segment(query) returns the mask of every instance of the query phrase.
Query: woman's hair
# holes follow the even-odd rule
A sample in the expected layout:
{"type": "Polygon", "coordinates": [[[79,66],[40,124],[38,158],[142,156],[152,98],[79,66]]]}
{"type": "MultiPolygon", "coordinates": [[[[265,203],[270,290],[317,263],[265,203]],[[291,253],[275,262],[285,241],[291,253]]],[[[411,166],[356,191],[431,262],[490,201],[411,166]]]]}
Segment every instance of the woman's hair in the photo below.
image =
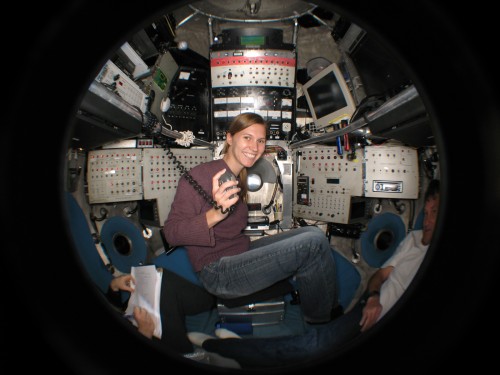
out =
{"type": "Polygon", "coordinates": [[[440,181],[436,179],[434,179],[429,182],[429,183],[425,193],[424,200],[425,201],[429,200],[431,198],[436,198],[439,193],[440,185],[440,181]]]}
{"type": "MultiPolygon", "coordinates": [[[[253,113],[242,113],[236,116],[229,126],[227,132],[233,136],[243,130],[255,124],[263,124],[266,129],[266,140],[268,135],[268,128],[264,119],[260,115],[253,113]]],[[[240,182],[239,187],[241,188],[240,195],[245,202],[247,201],[247,195],[248,191],[247,178],[248,173],[246,168],[243,168],[239,174],[238,178],[240,182]]],[[[229,145],[226,141],[220,154],[224,154],[228,151],[229,145]]]]}

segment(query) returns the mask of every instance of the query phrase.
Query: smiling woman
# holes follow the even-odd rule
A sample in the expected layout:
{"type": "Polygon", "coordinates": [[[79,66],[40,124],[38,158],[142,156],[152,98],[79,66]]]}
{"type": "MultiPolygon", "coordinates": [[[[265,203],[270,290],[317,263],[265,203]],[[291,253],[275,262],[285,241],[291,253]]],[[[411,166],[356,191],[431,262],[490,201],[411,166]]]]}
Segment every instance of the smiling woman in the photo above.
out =
{"type": "MultiPolygon", "coordinates": [[[[7,207],[4,237],[4,289],[7,293],[3,317],[9,326],[7,359],[35,352],[43,354],[44,362],[17,359],[10,364],[20,369],[46,369],[85,373],[125,373],[133,366],[145,372],[189,364],[135,333],[124,323],[114,318],[112,308],[93,290],[72,249],[73,243],[67,231],[63,193],[68,176],[63,173],[69,140],[70,129],[87,88],[111,54],[136,33],[164,14],[170,13],[187,2],[173,1],[165,6],[163,1],[148,1],[132,9],[101,2],[98,6],[87,2],[72,1],[23,9],[13,13],[29,35],[29,41],[6,37],[4,48],[18,74],[6,71],[4,87],[9,87],[8,117],[2,138],[7,207]]],[[[433,131],[440,154],[442,181],[442,198],[433,256],[424,260],[426,275],[414,289],[412,297],[385,326],[352,347],[327,359],[333,368],[365,370],[388,359],[396,368],[407,365],[424,370],[443,368],[456,358],[480,370],[494,358],[486,345],[473,355],[467,351],[471,342],[482,342],[478,332],[496,335],[499,328],[489,326],[489,319],[485,319],[486,296],[491,295],[498,253],[493,251],[500,207],[499,149],[493,142],[499,138],[498,76],[486,55],[493,42],[488,29],[493,27],[492,12],[488,12],[476,2],[473,9],[452,8],[429,1],[402,5],[397,1],[385,2],[383,7],[375,3],[341,1],[316,1],[323,8],[346,16],[395,52],[411,77],[433,121],[433,131]],[[469,27],[472,20],[482,22],[477,28],[469,27]]],[[[249,6],[249,13],[266,10],[264,0],[259,8],[249,6]]],[[[3,35],[11,35],[17,30],[7,29],[3,35]]],[[[83,173],[77,169],[70,173],[83,173]]]]}

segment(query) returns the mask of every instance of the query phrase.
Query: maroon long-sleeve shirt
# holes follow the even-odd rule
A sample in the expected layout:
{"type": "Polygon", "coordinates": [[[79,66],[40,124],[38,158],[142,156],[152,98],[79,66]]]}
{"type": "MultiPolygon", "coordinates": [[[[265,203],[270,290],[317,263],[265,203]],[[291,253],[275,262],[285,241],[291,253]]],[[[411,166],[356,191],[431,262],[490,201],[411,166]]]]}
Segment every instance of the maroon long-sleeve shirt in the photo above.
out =
{"type": "MultiPolygon", "coordinates": [[[[206,265],[224,256],[236,255],[248,250],[250,238],[241,231],[247,226],[248,214],[248,206],[240,199],[237,204],[235,210],[225,219],[209,229],[206,218],[206,212],[212,207],[194,188],[184,176],[179,182],[169,215],[163,228],[167,242],[172,246],[183,246],[187,249],[189,257],[195,271],[199,271],[206,265]]],[[[215,174],[225,168],[230,169],[222,158],[195,166],[189,171],[191,175],[211,198],[212,186],[212,179],[215,174]]]]}

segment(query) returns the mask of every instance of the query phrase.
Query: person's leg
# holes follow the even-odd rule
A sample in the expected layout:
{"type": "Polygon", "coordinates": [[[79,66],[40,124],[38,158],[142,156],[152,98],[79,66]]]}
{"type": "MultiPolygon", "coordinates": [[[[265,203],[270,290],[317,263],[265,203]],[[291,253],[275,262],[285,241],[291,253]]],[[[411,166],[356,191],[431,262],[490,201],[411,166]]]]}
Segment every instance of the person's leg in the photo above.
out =
{"type": "Polygon", "coordinates": [[[285,366],[293,362],[299,362],[304,361],[310,358],[310,352],[308,348],[315,345],[316,341],[316,332],[312,331],[308,333],[300,336],[292,336],[280,338],[276,337],[268,338],[249,338],[239,339],[235,338],[221,339],[208,339],[203,342],[202,348],[211,353],[216,353],[224,357],[233,359],[237,362],[244,368],[261,368],[279,366],[285,366]]]}
{"type": "Polygon", "coordinates": [[[268,236],[263,236],[255,240],[251,241],[249,246],[249,250],[273,244],[280,241],[285,238],[291,238],[299,236],[307,232],[317,233],[320,232],[324,235],[324,233],[316,226],[306,226],[302,227],[282,232],[268,236]]]}
{"type": "Polygon", "coordinates": [[[200,273],[200,279],[209,292],[223,298],[234,298],[254,293],[282,280],[295,276],[301,300],[301,307],[305,320],[311,322],[324,322],[330,319],[332,309],[337,300],[335,277],[336,272],[333,255],[327,238],[321,229],[312,226],[295,229],[253,242],[249,251],[233,256],[223,258],[204,267],[200,273]]]}
{"type": "Polygon", "coordinates": [[[202,348],[209,352],[216,353],[225,357],[234,359],[244,368],[254,368],[276,366],[284,366],[309,360],[319,359],[326,354],[334,351],[361,333],[359,323],[362,313],[362,306],[356,305],[352,310],[332,322],[322,325],[315,326],[303,335],[267,338],[219,339],[207,339],[202,342],[202,348]]]}
{"type": "Polygon", "coordinates": [[[204,289],[169,271],[163,270],[160,304],[160,309],[162,316],[162,336],[161,340],[172,350],[183,354],[193,352],[193,347],[187,336],[185,319],[186,315],[192,315],[207,311],[215,307],[216,303],[216,298],[204,289]]]}

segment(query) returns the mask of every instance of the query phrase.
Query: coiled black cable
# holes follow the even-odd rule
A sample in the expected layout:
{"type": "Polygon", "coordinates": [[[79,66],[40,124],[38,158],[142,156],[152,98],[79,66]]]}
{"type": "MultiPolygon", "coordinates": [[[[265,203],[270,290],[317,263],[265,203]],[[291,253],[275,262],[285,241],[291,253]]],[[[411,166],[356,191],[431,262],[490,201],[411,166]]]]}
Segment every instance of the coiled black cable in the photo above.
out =
{"type": "Polygon", "coordinates": [[[155,115],[149,112],[147,112],[145,117],[141,111],[137,108],[141,114],[144,133],[156,139],[158,144],[163,145],[167,156],[172,160],[176,167],[181,172],[181,176],[187,179],[188,181],[199,194],[216,209],[220,209],[223,214],[232,213],[235,209],[234,205],[229,208],[230,209],[223,210],[222,206],[217,205],[217,202],[212,199],[211,195],[207,194],[199,184],[194,179],[173,153],[170,148],[165,135],[161,133],[161,125],[155,115]]]}
{"type": "Polygon", "coordinates": [[[186,178],[196,191],[211,205],[216,209],[220,209],[223,214],[229,213],[229,214],[233,212],[235,208],[235,205],[233,205],[229,208],[225,210],[221,206],[217,205],[217,202],[212,199],[211,195],[208,194],[189,173],[186,169],[173,153],[166,142],[164,149],[166,151],[166,155],[170,158],[180,172],[182,177],[186,178]]]}

